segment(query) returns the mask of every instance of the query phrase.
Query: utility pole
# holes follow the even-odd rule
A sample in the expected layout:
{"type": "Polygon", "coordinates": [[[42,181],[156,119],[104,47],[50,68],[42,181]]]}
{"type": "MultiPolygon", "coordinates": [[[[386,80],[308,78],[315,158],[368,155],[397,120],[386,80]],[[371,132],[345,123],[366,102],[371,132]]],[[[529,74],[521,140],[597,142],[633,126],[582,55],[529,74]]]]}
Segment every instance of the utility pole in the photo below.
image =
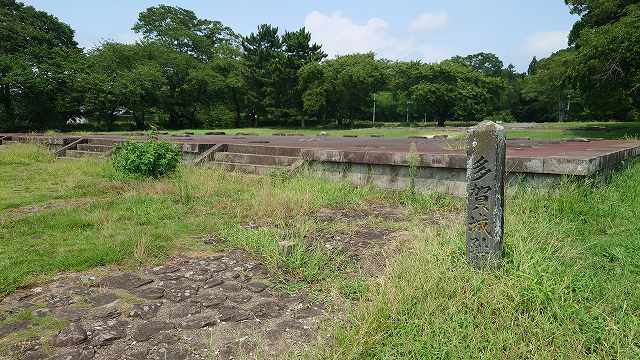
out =
{"type": "Polygon", "coordinates": [[[409,121],[409,104],[412,103],[408,100],[407,99],[406,106],[406,122],[408,125],[409,121]]]}
{"type": "Polygon", "coordinates": [[[374,92],[373,97],[373,111],[372,124],[375,125],[376,113],[376,95],[374,92]]]}

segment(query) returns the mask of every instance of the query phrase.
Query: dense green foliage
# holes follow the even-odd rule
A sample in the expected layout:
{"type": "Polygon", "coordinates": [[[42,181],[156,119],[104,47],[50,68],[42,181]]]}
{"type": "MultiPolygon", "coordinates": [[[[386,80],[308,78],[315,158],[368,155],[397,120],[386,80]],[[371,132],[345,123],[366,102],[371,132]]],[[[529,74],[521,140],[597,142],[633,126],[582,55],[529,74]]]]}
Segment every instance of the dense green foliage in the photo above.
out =
{"type": "Polygon", "coordinates": [[[115,148],[112,156],[113,166],[116,172],[125,176],[142,177],[140,178],[148,177],[159,178],[174,173],[176,170],[181,158],[181,153],[174,144],[166,142],[152,140],[144,142],[137,142],[131,141],[120,144],[115,148]]]}
{"type": "Polygon", "coordinates": [[[571,12],[581,17],[570,34],[569,47],[545,59],[533,59],[526,73],[518,73],[513,65],[506,65],[494,54],[484,52],[453,58],[432,64],[381,59],[372,54],[352,54],[329,59],[304,28],[283,32],[269,24],[260,25],[254,33],[242,36],[220,22],[201,18],[190,10],[164,5],[151,7],[141,12],[133,28],[143,39],[133,44],[107,42],[83,52],[73,40],[73,29],[52,16],[13,0],[0,0],[0,129],[21,130],[63,129],[145,129],[151,124],[163,128],[220,128],[252,126],[293,127],[334,125],[342,128],[370,118],[375,100],[378,121],[432,121],[442,126],[446,121],[479,121],[485,119],[506,121],[637,120],[640,116],[640,73],[637,53],[640,48],[640,3],[629,0],[565,0],[571,12]]]}

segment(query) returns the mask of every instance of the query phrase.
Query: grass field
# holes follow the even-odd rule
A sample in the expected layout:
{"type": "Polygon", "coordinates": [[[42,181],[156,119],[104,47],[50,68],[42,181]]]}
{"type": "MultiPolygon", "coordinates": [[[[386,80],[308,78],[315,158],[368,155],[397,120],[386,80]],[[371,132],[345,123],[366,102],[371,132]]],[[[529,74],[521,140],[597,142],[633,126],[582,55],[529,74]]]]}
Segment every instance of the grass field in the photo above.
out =
{"type": "MultiPolygon", "coordinates": [[[[251,134],[263,136],[270,136],[274,134],[299,134],[307,136],[316,136],[322,132],[328,136],[334,136],[355,135],[361,137],[377,136],[392,137],[425,136],[445,134],[452,138],[461,138],[465,136],[460,127],[472,125],[468,123],[452,122],[447,124],[447,128],[439,128],[432,125],[418,124],[414,126],[408,127],[401,123],[388,123],[373,127],[340,130],[334,129],[318,129],[314,128],[306,129],[258,128],[224,129],[197,129],[175,130],[169,131],[170,134],[177,134],[192,133],[200,136],[211,131],[223,131],[230,135],[245,134],[251,134]]],[[[580,138],[596,138],[611,139],[640,138],[640,123],[634,122],[567,122],[559,123],[530,124],[527,128],[522,128],[515,124],[504,124],[507,128],[507,137],[512,138],[528,137],[534,140],[546,140],[580,138]]],[[[126,134],[129,132],[113,132],[112,133],[126,134]]]]}
{"type": "Polygon", "coordinates": [[[307,176],[293,178],[244,176],[211,169],[184,167],[172,178],[154,181],[115,180],[110,163],[98,160],[55,160],[46,150],[30,145],[16,145],[0,148],[0,166],[4,175],[0,187],[0,249],[5,256],[0,257],[0,294],[4,294],[60,271],[79,270],[113,263],[134,266],[140,263],[158,261],[187,248],[194,250],[202,248],[189,236],[216,233],[230,246],[245,248],[264,256],[269,264],[302,282],[317,282],[332,275],[334,268],[345,265],[314,248],[304,246],[301,241],[316,228],[313,216],[322,207],[350,209],[365,208],[371,203],[403,204],[423,208],[437,206],[444,197],[436,195],[407,200],[402,193],[389,193],[373,188],[357,188],[350,185],[334,183],[307,176]],[[279,253],[277,243],[284,240],[299,244],[297,251],[286,258],[279,253]],[[258,223],[258,227],[245,227],[250,223],[258,223]]]}
{"type": "MultiPolygon", "coordinates": [[[[20,287],[44,281],[60,271],[77,271],[112,264],[127,268],[149,263],[158,263],[175,253],[242,247],[262,257],[271,269],[282,276],[282,287],[308,287],[350,303],[346,320],[328,326],[331,342],[319,345],[307,357],[322,359],[497,359],[640,359],[640,162],[631,162],[609,179],[567,180],[553,189],[511,188],[506,199],[506,262],[500,273],[478,273],[467,266],[464,257],[464,223],[460,216],[464,205],[461,200],[438,195],[416,195],[333,183],[307,176],[250,177],[208,169],[185,167],[173,178],[151,181],[118,180],[108,163],[95,160],[55,161],[45,150],[29,145],[0,146],[0,254],[0,297],[20,287]],[[345,232],[333,226],[319,223],[315,215],[321,208],[366,209],[374,204],[408,209],[408,215],[400,224],[375,223],[379,226],[408,231],[411,239],[378,277],[352,276],[354,264],[304,240],[318,233],[345,232]],[[217,234],[223,241],[213,247],[194,241],[192,235],[217,234]],[[295,243],[294,252],[284,254],[277,245],[284,240],[295,243]]],[[[561,124],[543,129],[511,130],[508,136],[540,138],[585,137],[639,137],[640,127],[633,124],[589,124],[561,124]],[[579,126],[607,126],[607,130],[575,129],[579,126]]],[[[374,224],[356,223],[343,225],[355,228],[374,224]]]]}
{"type": "Polygon", "coordinates": [[[640,209],[640,163],[637,162],[613,177],[610,183],[575,182],[568,181],[550,193],[523,189],[510,194],[506,201],[506,262],[503,270],[497,274],[473,272],[464,262],[464,228],[460,221],[432,231],[420,232],[409,255],[399,257],[383,279],[379,280],[345,327],[337,332],[337,346],[323,355],[337,359],[392,358],[402,359],[497,358],[526,359],[636,359],[640,357],[640,288],[637,284],[640,276],[640,223],[636,220],[640,209]]]}

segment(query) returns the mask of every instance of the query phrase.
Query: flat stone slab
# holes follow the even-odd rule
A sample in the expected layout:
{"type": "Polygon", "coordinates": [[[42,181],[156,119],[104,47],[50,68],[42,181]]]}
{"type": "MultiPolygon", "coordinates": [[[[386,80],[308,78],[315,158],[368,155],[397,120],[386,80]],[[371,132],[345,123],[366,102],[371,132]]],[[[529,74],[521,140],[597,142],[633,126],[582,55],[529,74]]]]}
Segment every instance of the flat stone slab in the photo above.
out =
{"type": "MultiPolygon", "coordinates": [[[[408,154],[413,143],[418,159],[417,166],[426,167],[463,169],[467,166],[463,140],[436,138],[395,138],[304,136],[246,136],[212,135],[169,136],[164,134],[161,139],[182,145],[183,151],[196,153],[200,153],[215,144],[229,144],[260,148],[269,147],[281,149],[280,153],[297,152],[304,159],[329,162],[408,166],[408,154]]],[[[640,156],[640,142],[629,140],[612,140],[578,139],[558,141],[534,141],[522,139],[507,140],[507,172],[522,173],[587,176],[601,170],[611,168],[628,158],[640,156]]],[[[35,141],[47,144],[70,143],[79,137],[24,134],[0,134],[15,139],[27,141],[35,141]]],[[[131,139],[145,140],[145,136],[133,135],[90,135],[85,138],[108,142],[117,143],[131,139]]]]}
{"type": "Polygon", "coordinates": [[[291,294],[267,285],[278,281],[259,260],[242,251],[229,251],[202,257],[183,257],[175,259],[161,267],[140,268],[136,273],[113,270],[106,275],[65,273],[52,282],[33,289],[23,289],[0,300],[0,315],[30,310],[34,317],[50,317],[67,321],[60,331],[39,336],[36,321],[17,321],[0,326],[0,338],[19,337],[34,331],[36,335],[29,338],[29,343],[10,344],[8,359],[172,359],[247,358],[257,350],[267,358],[286,358],[287,351],[296,351],[310,345],[309,336],[318,333],[320,323],[326,316],[322,312],[310,313],[303,320],[299,315],[301,311],[320,306],[309,300],[304,290],[291,294]],[[277,324],[298,321],[306,329],[304,333],[293,332],[283,333],[277,324]],[[269,338],[269,334],[282,334],[265,343],[262,339],[269,338]],[[176,275],[176,280],[165,280],[168,275],[176,275]],[[38,308],[33,304],[42,304],[48,307],[38,308]],[[88,276],[96,281],[86,282],[88,276]],[[211,354],[228,354],[220,357],[211,354]]]}

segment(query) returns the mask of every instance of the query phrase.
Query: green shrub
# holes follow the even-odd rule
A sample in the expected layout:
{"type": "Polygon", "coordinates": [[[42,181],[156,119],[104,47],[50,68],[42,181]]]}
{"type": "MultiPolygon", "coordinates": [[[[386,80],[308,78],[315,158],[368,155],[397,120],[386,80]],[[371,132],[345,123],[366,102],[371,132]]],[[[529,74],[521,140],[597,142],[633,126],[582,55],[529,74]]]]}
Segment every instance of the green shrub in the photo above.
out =
{"type": "Polygon", "coordinates": [[[504,123],[516,122],[516,120],[512,113],[509,111],[501,111],[485,117],[483,120],[487,120],[499,123],[501,122],[504,123]]]}
{"type": "Polygon", "coordinates": [[[214,105],[216,106],[201,108],[196,111],[196,119],[202,123],[207,128],[214,129],[227,128],[231,128],[234,126],[236,119],[236,115],[234,111],[223,105],[214,105]]]}
{"type": "Polygon", "coordinates": [[[150,140],[145,142],[134,142],[130,141],[121,144],[116,147],[113,154],[113,166],[116,172],[122,175],[137,177],[149,177],[158,178],[174,173],[181,159],[181,154],[176,145],[167,142],[155,141],[150,140]]]}

